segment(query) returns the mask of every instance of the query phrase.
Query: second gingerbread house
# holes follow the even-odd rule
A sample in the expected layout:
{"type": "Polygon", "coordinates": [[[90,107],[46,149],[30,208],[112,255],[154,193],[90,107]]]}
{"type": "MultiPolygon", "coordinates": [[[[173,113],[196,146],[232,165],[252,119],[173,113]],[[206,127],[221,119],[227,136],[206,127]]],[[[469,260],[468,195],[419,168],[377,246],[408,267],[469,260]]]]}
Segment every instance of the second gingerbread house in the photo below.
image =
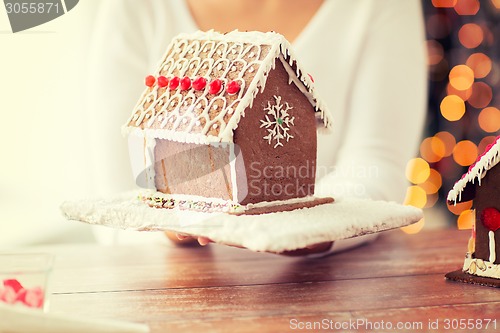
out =
{"type": "Polygon", "coordinates": [[[465,261],[461,272],[449,273],[448,277],[453,279],[492,286],[500,287],[500,163],[500,135],[485,151],[454,186],[448,195],[448,201],[452,204],[469,200],[473,200],[473,207],[476,212],[476,220],[465,261]]]}

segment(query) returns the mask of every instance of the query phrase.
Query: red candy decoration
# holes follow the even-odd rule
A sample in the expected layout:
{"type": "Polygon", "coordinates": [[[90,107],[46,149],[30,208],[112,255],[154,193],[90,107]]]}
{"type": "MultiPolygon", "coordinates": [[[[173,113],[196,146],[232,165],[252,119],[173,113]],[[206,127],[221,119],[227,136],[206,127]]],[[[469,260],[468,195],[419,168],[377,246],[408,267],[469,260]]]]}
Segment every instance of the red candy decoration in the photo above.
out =
{"type": "Polygon", "coordinates": [[[192,82],[192,86],[194,89],[199,91],[204,89],[206,86],[207,81],[206,79],[202,77],[198,77],[192,82]]]}
{"type": "Polygon", "coordinates": [[[23,288],[17,293],[16,298],[16,302],[20,302],[24,303],[26,302],[26,298],[27,290],[23,288]]]}
{"type": "Polygon", "coordinates": [[[180,82],[181,91],[182,90],[186,90],[190,88],[191,86],[191,80],[190,78],[186,76],[180,82]]]}
{"type": "Polygon", "coordinates": [[[481,214],[481,220],[484,226],[489,230],[494,232],[500,229],[500,213],[497,209],[492,207],[488,207],[483,210],[481,214]]]}
{"type": "Polygon", "coordinates": [[[44,290],[40,287],[36,287],[29,289],[25,289],[18,280],[14,279],[7,279],[3,281],[4,289],[0,288],[0,301],[4,302],[8,304],[22,303],[29,307],[39,308],[43,307],[44,299],[44,290]]]}
{"type": "Polygon", "coordinates": [[[228,83],[226,87],[226,91],[231,95],[238,93],[241,87],[240,88],[240,84],[236,81],[232,81],[228,83]]]}
{"type": "Polygon", "coordinates": [[[7,279],[3,281],[4,286],[7,288],[7,287],[11,287],[14,291],[16,293],[17,293],[22,289],[24,289],[20,282],[18,280],[14,279],[7,279]]]}
{"type": "Polygon", "coordinates": [[[163,88],[164,87],[168,86],[169,82],[169,80],[164,76],[159,76],[158,79],[158,86],[163,88]]]}
{"type": "Polygon", "coordinates": [[[222,81],[218,79],[214,79],[209,85],[209,93],[212,94],[216,94],[220,92],[222,87],[222,81]]]}
{"type": "Polygon", "coordinates": [[[313,83],[314,83],[314,79],[311,74],[308,73],[308,75],[313,83]]]}
{"type": "Polygon", "coordinates": [[[147,77],[146,75],[145,82],[146,86],[151,87],[153,86],[156,80],[154,76],[150,75],[148,75],[147,77]]]}
{"type": "Polygon", "coordinates": [[[179,85],[180,81],[180,78],[176,76],[174,76],[174,77],[170,79],[169,86],[170,89],[172,90],[176,89],[179,85]]]}
{"type": "Polygon", "coordinates": [[[17,294],[12,287],[8,286],[3,291],[1,295],[0,301],[4,302],[8,304],[13,304],[16,302],[17,294]]]}
{"type": "Polygon", "coordinates": [[[34,287],[36,288],[29,289],[26,294],[24,304],[30,307],[39,308],[43,307],[44,299],[44,294],[43,290],[39,287],[34,287]]]}

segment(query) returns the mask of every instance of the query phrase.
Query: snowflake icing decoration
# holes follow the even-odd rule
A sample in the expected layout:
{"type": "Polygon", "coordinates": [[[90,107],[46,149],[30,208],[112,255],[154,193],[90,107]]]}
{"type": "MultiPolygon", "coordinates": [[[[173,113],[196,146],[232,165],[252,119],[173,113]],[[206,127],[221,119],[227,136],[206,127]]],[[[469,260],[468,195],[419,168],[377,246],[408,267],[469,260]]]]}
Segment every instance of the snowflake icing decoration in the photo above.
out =
{"type": "Polygon", "coordinates": [[[282,104],[281,101],[281,96],[274,96],[276,104],[271,106],[271,102],[268,102],[268,106],[263,110],[268,112],[267,113],[264,120],[260,120],[261,124],[260,128],[265,128],[268,132],[268,134],[262,138],[267,140],[270,145],[273,140],[277,142],[273,147],[284,146],[281,140],[286,139],[287,143],[293,136],[289,132],[291,126],[294,126],[294,121],[295,117],[290,117],[289,110],[293,109],[288,103],[282,104]]]}

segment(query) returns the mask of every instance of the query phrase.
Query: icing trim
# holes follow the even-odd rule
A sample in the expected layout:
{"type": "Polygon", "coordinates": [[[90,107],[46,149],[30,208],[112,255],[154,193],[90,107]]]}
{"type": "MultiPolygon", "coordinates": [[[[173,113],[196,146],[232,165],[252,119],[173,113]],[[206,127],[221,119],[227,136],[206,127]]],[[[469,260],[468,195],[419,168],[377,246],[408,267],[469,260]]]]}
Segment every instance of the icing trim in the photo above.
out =
{"type": "Polygon", "coordinates": [[[233,200],[227,200],[216,198],[209,198],[195,195],[175,194],[167,194],[155,191],[146,191],[139,194],[138,199],[146,203],[150,206],[156,208],[190,210],[211,213],[218,213],[222,212],[229,213],[242,213],[250,209],[256,208],[271,207],[308,202],[316,200],[317,198],[313,196],[309,196],[301,198],[294,198],[285,200],[269,201],[265,201],[253,204],[242,205],[233,200]]]}
{"type": "Polygon", "coordinates": [[[212,30],[207,32],[197,32],[193,34],[181,34],[173,39],[160,63],[156,76],[163,75],[183,77],[189,75],[211,79],[219,78],[225,88],[228,83],[236,80],[241,89],[234,95],[237,99],[229,99],[226,89],[214,96],[209,96],[207,87],[200,94],[190,91],[186,92],[165,90],[161,93],[157,84],[145,90],[123,130],[126,134],[132,128],[138,128],[151,131],[144,136],[167,139],[182,142],[202,143],[213,142],[233,142],[233,132],[236,128],[247,107],[252,107],[253,100],[259,92],[264,90],[268,74],[275,67],[276,59],[281,57],[283,62],[289,64],[287,71],[295,83],[304,93],[327,128],[331,127],[331,117],[324,103],[317,97],[312,80],[297,62],[288,42],[283,36],[274,32],[244,32],[234,31],[223,35],[212,30]],[[250,73],[250,80],[243,77],[247,72],[250,73]],[[232,69],[237,77],[230,78],[232,69]],[[213,118],[214,110],[218,105],[217,114],[213,118]],[[292,70],[292,64],[297,70],[292,70]]]}
{"type": "Polygon", "coordinates": [[[489,250],[490,254],[489,257],[489,261],[493,263],[496,261],[496,256],[495,239],[495,235],[493,231],[489,231],[488,235],[489,237],[489,250]]]}
{"type": "Polygon", "coordinates": [[[480,187],[481,181],[486,175],[487,171],[488,171],[500,162],[500,136],[498,136],[493,144],[487,147],[486,151],[479,157],[475,164],[470,166],[468,172],[463,175],[460,180],[457,181],[449,192],[447,197],[447,201],[456,203],[461,201],[461,194],[469,183],[475,184],[476,180],[480,187]]]}
{"type": "Polygon", "coordinates": [[[468,252],[464,261],[463,272],[469,274],[478,276],[485,277],[500,279],[500,265],[492,263],[491,261],[485,261],[481,259],[473,258],[472,257],[471,253],[468,252]]]}
{"type": "Polygon", "coordinates": [[[238,194],[237,179],[236,163],[237,163],[236,159],[237,157],[235,153],[235,145],[231,144],[229,148],[229,158],[230,174],[232,189],[232,197],[233,201],[239,202],[238,194]]]}
{"type": "Polygon", "coordinates": [[[155,158],[154,151],[156,144],[156,139],[152,138],[144,137],[144,164],[146,167],[146,183],[148,188],[152,189],[156,188],[155,183],[155,169],[154,164],[155,158]]]}

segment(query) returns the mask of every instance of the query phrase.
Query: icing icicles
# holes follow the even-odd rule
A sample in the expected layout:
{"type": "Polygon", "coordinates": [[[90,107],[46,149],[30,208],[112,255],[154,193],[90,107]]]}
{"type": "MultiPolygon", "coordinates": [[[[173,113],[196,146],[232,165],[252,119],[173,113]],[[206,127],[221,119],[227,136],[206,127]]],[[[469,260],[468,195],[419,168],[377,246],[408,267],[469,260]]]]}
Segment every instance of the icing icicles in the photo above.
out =
{"type": "Polygon", "coordinates": [[[461,179],[456,182],[451,190],[449,191],[447,199],[450,202],[461,202],[461,195],[468,183],[475,184],[476,182],[481,186],[481,181],[485,176],[488,171],[500,162],[500,136],[498,136],[493,144],[488,146],[483,154],[479,156],[476,162],[470,166],[468,172],[461,177],[461,179]]]}
{"type": "Polygon", "coordinates": [[[489,256],[489,260],[492,264],[493,263],[496,261],[496,255],[495,240],[495,236],[493,231],[489,231],[488,235],[489,237],[489,252],[490,252],[489,256]]]}
{"type": "Polygon", "coordinates": [[[494,232],[500,229],[500,211],[493,207],[489,207],[482,210],[480,218],[484,227],[488,230],[489,244],[489,252],[490,250],[489,261],[493,264],[496,260],[495,237],[494,232]]]}

